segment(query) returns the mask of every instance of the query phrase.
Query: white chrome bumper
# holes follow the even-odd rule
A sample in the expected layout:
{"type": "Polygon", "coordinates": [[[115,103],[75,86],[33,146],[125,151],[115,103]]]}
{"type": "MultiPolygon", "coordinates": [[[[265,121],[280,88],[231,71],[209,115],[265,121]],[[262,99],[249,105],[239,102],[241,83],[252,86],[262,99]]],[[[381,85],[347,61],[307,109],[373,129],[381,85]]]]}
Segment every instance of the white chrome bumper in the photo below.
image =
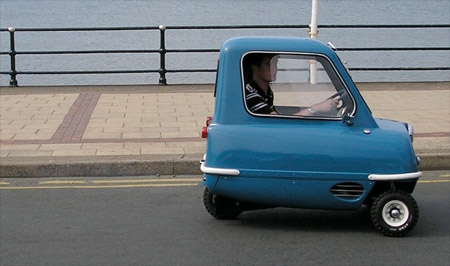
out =
{"type": "Polygon", "coordinates": [[[416,179],[421,177],[422,176],[422,172],[412,172],[414,173],[395,174],[372,174],[368,176],[368,179],[372,181],[392,181],[401,180],[416,179]]]}
{"type": "Polygon", "coordinates": [[[206,174],[225,175],[227,175],[236,176],[240,174],[239,170],[233,169],[218,168],[208,167],[204,166],[204,163],[201,163],[201,171],[206,174]]]}
{"type": "Polygon", "coordinates": [[[210,167],[205,166],[206,154],[205,154],[200,162],[201,165],[200,168],[203,173],[208,174],[221,175],[236,176],[240,174],[240,171],[235,169],[216,168],[210,167]]]}

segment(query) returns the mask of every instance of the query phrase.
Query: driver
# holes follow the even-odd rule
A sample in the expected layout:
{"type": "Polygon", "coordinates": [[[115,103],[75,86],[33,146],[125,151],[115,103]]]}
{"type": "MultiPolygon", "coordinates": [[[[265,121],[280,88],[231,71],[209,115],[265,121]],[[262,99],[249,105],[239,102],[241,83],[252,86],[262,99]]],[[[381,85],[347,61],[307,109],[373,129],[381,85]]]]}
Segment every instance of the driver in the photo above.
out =
{"type": "MultiPolygon", "coordinates": [[[[270,82],[275,81],[277,73],[277,63],[278,59],[276,54],[264,53],[253,53],[247,55],[244,59],[244,69],[246,69],[245,78],[245,97],[248,109],[253,113],[264,114],[279,114],[273,104],[274,98],[273,92],[270,86],[270,82]]],[[[328,113],[333,110],[336,110],[340,100],[339,96],[327,99],[319,103],[315,104],[296,113],[295,115],[306,116],[315,116],[328,113]]]]}

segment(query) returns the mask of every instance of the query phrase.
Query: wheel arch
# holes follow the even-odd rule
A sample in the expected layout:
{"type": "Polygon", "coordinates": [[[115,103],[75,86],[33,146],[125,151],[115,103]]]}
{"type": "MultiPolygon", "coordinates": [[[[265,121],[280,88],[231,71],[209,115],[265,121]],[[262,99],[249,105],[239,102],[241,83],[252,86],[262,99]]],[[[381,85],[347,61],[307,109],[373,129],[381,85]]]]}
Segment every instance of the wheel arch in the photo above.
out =
{"type": "Polygon", "coordinates": [[[417,179],[413,180],[401,181],[382,181],[376,182],[369,194],[364,202],[364,204],[370,206],[374,199],[376,198],[384,192],[390,190],[400,190],[410,194],[414,191],[417,181],[417,179]]]}

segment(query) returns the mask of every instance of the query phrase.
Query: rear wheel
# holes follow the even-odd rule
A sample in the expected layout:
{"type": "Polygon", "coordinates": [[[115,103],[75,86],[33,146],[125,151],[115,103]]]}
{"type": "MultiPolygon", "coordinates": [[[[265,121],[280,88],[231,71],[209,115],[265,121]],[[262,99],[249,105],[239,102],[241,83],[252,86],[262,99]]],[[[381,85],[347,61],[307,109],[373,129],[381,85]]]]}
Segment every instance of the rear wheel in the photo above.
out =
{"type": "Polygon", "coordinates": [[[419,210],[416,202],[411,195],[403,191],[388,191],[383,193],[375,199],[371,208],[371,218],[375,227],[386,236],[399,237],[404,235],[413,229],[418,220],[419,210]]]}
{"type": "Polygon", "coordinates": [[[242,211],[240,207],[239,202],[210,192],[206,187],[203,196],[203,200],[205,208],[211,215],[217,219],[233,219],[237,217],[242,211]]]}

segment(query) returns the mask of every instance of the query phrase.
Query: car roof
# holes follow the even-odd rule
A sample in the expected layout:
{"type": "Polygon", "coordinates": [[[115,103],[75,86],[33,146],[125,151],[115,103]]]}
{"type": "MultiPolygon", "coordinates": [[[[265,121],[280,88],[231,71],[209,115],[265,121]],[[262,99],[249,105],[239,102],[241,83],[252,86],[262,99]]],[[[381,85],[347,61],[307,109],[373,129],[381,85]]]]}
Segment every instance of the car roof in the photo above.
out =
{"type": "Polygon", "coordinates": [[[332,49],[320,41],[308,38],[292,37],[268,36],[246,36],[242,37],[237,37],[227,40],[222,46],[222,51],[232,51],[244,53],[252,51],[288,52],[295,52],[312,53],[329,54],[333,53],[332,49]]]}

